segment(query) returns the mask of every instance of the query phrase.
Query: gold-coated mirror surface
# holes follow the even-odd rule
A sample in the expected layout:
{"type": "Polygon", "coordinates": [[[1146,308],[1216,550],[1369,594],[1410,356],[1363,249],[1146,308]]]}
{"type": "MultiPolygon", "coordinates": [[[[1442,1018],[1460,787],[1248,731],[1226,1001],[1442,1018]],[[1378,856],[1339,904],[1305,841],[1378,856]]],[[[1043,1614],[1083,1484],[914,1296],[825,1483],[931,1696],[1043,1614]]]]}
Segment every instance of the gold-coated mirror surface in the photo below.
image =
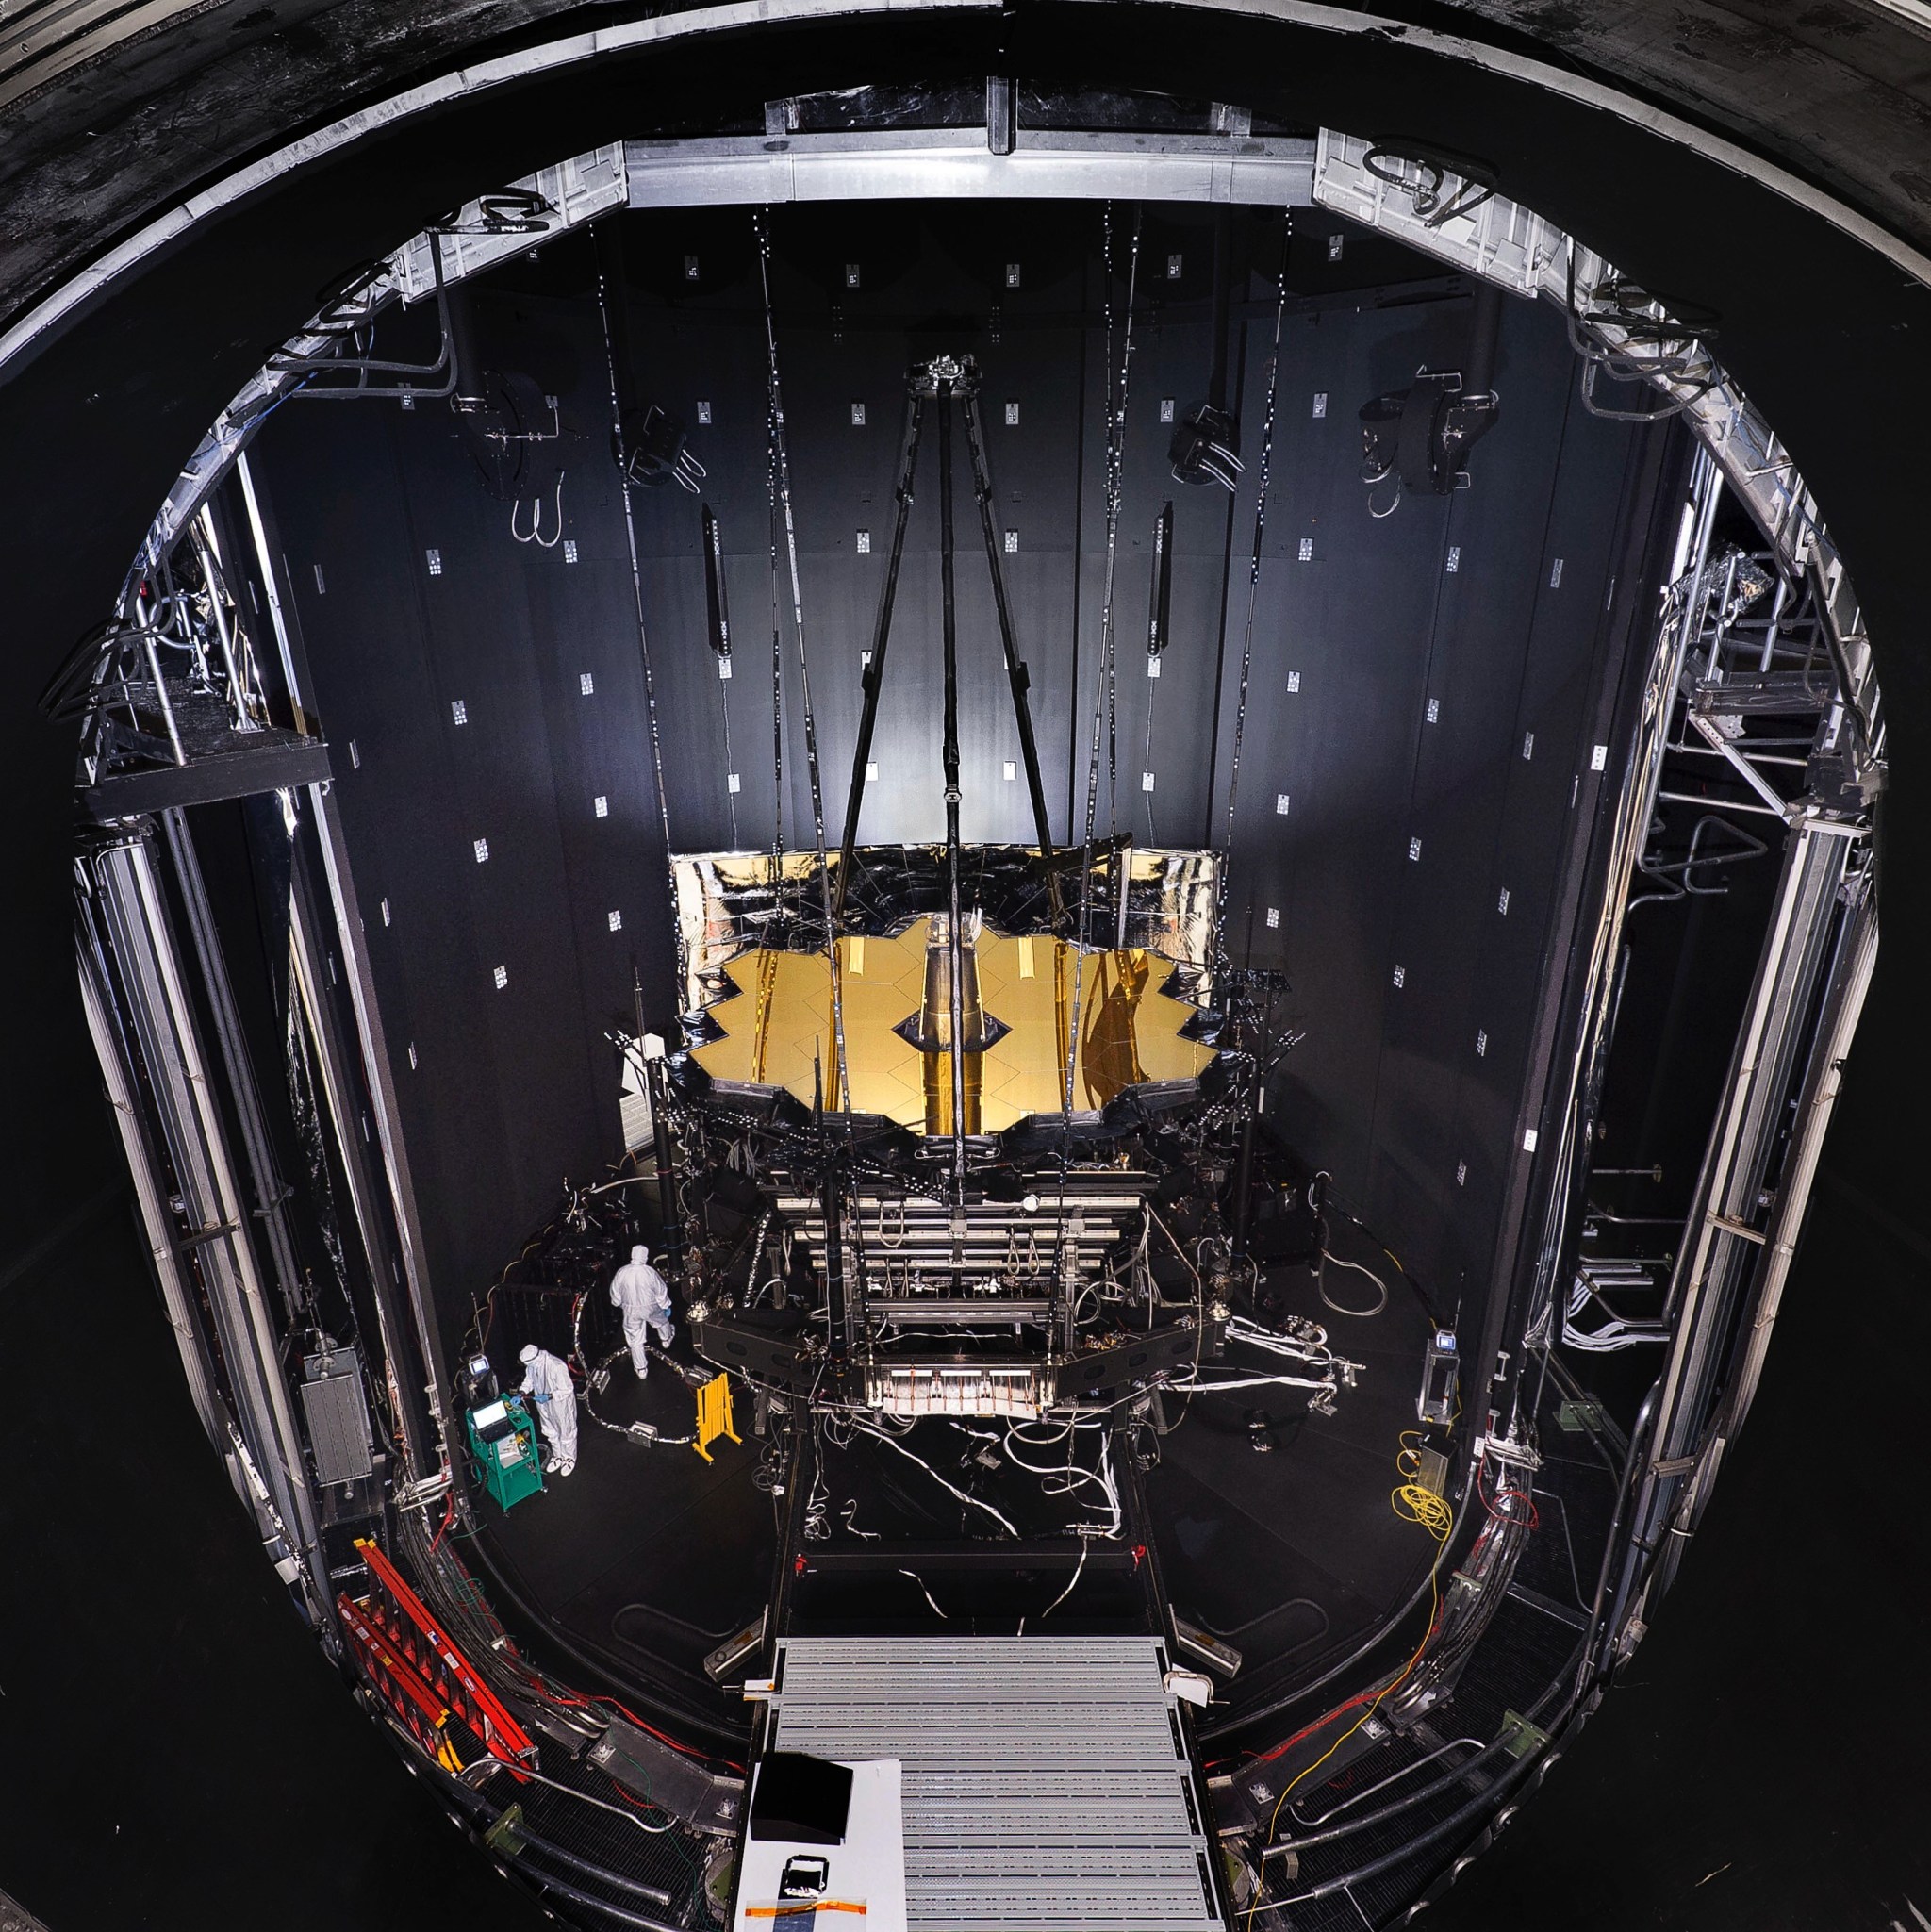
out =
{"type": "MultiPolygon", "coordinates": [[[[1027,1116],[1061,1111],[1077,984],[1079,1042],[1074,1057],[1072,1108],[1096,1111],[1133,1083],[1197,1079],[1214,1057],[1214,1049],[1180,1036],[1197,1009],[1163,990],[1174,966],[1143,948],[1087,951],[1081,965],[1072,945],[1047,934],[1003,935],[982,931],[974,947],[980,1001],[986,1018],[1007,1028],[983,1051],[966,1054],[967,1133],[999,1133],[1027,1116]]],[[[895,1029],[918,1016],[926,998],[931,917],[920,917],[896,936],[847,935],[837,943],[851,1111],[882,1115],[920,1133],[951,1132],[949,1055],[919,1049],[895,1029]]],[[[723,971],[734,990],[706,1009],[723,1035],[693,1049],[693,1057],[715,1080],[784,1088],[810,1106],[821,1083],[826,1107],[843,1108],[833,1032],[830,966],[823,954],[751,949],[728,961],[723,971]]]]}

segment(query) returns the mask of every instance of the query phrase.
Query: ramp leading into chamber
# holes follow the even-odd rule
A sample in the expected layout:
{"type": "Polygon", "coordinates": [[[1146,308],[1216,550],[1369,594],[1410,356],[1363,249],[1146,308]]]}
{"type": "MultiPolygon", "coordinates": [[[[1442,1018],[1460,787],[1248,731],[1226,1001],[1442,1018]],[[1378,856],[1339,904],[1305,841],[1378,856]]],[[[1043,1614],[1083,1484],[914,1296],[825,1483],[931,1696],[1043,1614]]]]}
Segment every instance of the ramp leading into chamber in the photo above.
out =
{"type": "MultiPolygon", "coordinates": [[[[1163,1682],[1169,1665],[1164,1645],[1154,1637],[885,1637],[782,1638],[764,1747],[851,1764],[895,1761],[900,1766],[906,1925],[914,1932],[1174,1932],[1225,1928],[1187,1726],[1163,1682]]],[[[734,1923],[748,1929],[771,1923],[746,1917],[755,1880],[748,1870],[734,1923]]],[[[823,1848],[836,1890],[841,1847],[823,1848]]]]}

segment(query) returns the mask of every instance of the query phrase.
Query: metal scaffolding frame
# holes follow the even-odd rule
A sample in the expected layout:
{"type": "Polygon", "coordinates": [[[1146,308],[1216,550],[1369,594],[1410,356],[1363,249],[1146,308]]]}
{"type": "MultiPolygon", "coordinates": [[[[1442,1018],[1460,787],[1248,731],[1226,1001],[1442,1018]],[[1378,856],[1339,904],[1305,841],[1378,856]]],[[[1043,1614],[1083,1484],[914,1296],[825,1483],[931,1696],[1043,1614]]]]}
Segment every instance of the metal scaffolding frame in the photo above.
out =
{"type": "MultiPolygon", "coordinates": [[[[240,1182],[223,1110],[223,1098],[244,1120],[253,1102],[250,1079],[229,1060],[221,1082],[204,1049],[189,979],[176,946],[151,832],[144,829],[99,847],[78,861],[83,987],[127,1145],[166,1305],[186,1356],[192,1336],[214,1359],[189,1371],[197,1404],[218,1447],[228,1445],[237,1490],[253,1504],[283,1579],[300,1589],[312,1621],[326,1630],[331,1593],[303,1440],[295,1420],[271,1305],[272,1280],[256,1245],[278,1203],[251,1197],[240,1182]]],[[[268,1242],[277,1265],[287,1258],[285,1242],[268,1242]]]]}

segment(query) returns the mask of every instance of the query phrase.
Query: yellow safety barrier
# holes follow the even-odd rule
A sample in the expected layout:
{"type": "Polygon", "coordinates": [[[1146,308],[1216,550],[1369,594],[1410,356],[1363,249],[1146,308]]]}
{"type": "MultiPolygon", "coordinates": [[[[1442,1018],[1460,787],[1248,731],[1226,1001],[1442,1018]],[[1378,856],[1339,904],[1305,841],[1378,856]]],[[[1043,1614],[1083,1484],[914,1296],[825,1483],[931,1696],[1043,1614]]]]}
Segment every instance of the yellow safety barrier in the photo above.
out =
{"type": "Polygon", "coordinates": [[[696,1420],[693,1446],[708,1461],[713,1461],[708,1445],[721,1436],[740,1445],[742,1440],[733,1427],[732,1399],[728,1375],[720,1373],[696,1391],[696,1420]]]}

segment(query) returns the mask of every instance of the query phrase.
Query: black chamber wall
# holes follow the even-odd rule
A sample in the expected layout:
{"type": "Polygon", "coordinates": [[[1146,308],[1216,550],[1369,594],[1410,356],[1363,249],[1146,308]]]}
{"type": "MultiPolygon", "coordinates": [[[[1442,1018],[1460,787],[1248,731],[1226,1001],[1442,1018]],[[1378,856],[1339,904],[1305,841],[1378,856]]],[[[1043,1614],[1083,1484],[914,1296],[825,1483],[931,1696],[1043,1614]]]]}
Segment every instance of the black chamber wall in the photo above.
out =
{"type": "MultiPolygon", "coordinates": [[[[1283,242],[1280,212],[1235,210],[1234,257],[1254,269],[1235,311],[1230,379],[1247,469],[1238,494],[1178,486],[1167,471],[1171,421],[1204,396],[1211,359],[1212,211],[1150,206],[1142,218],[1111,605],[1117,666],[1109,704],[1100,650],[1108,598],[1105,388],[1122,355],[1133,211],[1114,209],[1110,339],[1099,205],[860,205],[774,211],[772,274],[828,839],[837,839],[892,514],[908,362],[953,347],[978,356],[998,528],[1058,841],[1081,836],[1096,705],[1102,722],[1097,827],[1172,845],[1227,844],[1236,729],[1241,735],[1227,907],[1231,955],[1289,974],[1280,1017],[1307,1030],[1270,1098],[1274,1116],[1447,1309],[1485,1280],[1523,1118],[1533,1016],[1563,854],[1595,800],[1599,666],[1634,610],[1618,508],[1652,455],[1645,436],[1584,413],[1560,319],[1527,302],[1504,305],[1500,420],[1473,460],[1474,487],[1370,517],[1355,412],[1367,398],[1460,360],[1470,304],[1457,282],[1377,239],[1296,210],[1277,363],[1273,272],[1283,242]],[[1176,515],[1172,640],[1157,681],[1145,674],[1152,523],[1168,498],[1176,515]],[[1269,384],[1276,420],[1243,715],[1250,557],[1269,384]]],[[[541,548],[486,488],[447,407],[291,403],[264,429],[254,455],[334,762],[441,1310],[453,1324],[551,1212],[562,1179],[590,1179],[619,1151],[616,1056],[602,1035],[630,1020],[634,974],[656,1025],[675,1011],[663,820],[673,850],[767,846],[774,833],[772,581],[763,320],[749,210],[632,214],[623,220],[631,382],[686,425],[726,549],[734,675],[723,683],[706,643],[699,498],[671,486],[633,491],[643,635],[658,707],[653,749],[591,245],[581,237],[496,272],[475,291],[482,356],[559,399],[563,524],[546,491],[541,548]]],[[[937,432],[925,436],[860,837],[879,843],[940,836],[937,432]]],[[[954,448],[966,836],[1029,840],[1032,824],[986,574],[961,435],[954,448]]],[[[780,551],[786,845],[813,839],[798,659],[780,551]]]]}

